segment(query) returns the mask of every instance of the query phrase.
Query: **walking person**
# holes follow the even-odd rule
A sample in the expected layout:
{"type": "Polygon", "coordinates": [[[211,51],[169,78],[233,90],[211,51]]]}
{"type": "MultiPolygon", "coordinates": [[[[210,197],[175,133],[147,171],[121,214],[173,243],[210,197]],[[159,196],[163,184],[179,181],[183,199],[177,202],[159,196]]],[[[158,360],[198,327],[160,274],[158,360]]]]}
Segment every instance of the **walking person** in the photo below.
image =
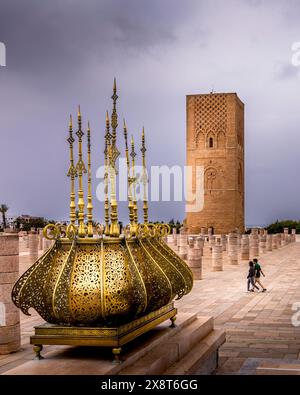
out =
{"type": "Polygon", "coordinates": [[[257,258],[253,259],[254,264],[255,276],[255,285],[256,283],[260,285],[262,289],[262,292],[265,292],[267,290],[263,285],[260,280],[261,274],[265,277],[265,275],[262,270],[260,264],[259,265],[257,258]]]}
{"type": "Polygon", "coordinates": [[[250,292],[254,292],[254,288],[256,288],[258,291],[259,289],[260,288],[255,285],[255,273],[254,264],[251,260],[249,263],[249,270],[247,278],[247,291],[250,292]],[[250,286],[251,284],[252,288],[250,290],[250,286]]]}

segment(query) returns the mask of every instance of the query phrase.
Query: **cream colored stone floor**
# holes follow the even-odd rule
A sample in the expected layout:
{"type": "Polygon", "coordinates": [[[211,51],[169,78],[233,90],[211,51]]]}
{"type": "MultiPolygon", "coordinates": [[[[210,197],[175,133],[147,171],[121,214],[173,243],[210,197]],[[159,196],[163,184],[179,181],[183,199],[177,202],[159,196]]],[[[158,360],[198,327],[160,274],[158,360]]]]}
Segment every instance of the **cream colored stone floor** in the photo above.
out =
{"type": "MultiPolygon", "coordinates": [[[[266,254],[259,260],[267,277],[262,279],[267,289],[267,293],[246,293],[247,262],[242,262],[237,266],[224,265],[224,272],[210,272],[210,259],[205,258],[204,271],[204,279],[196,282],[191,293],[176,303],[181,312],[196,312],[200,315],[206,315],[215,317],[215,326],[226,330],[226,343],[221,347],[218,374],[237,374],[245,361],[249,358],[300,359],[300,327],[294,327],[291,322],[293,303],[300,302],[300,241],[266,254]]],[[[29,344],[29,337],[33,332],[33,326],[43,322],[34,311],[31,317],[21,315],[22,351],[6,356],[0,356],[0,374],[33,358],[32,348],[29,344]]],[[[20,272],[24,271],[30,264],[28,256],[24,252],[20,258],[21,267],[20,272]]],[[[59,346],[46,346],[43,352],[48,352],[59,346]]]]}

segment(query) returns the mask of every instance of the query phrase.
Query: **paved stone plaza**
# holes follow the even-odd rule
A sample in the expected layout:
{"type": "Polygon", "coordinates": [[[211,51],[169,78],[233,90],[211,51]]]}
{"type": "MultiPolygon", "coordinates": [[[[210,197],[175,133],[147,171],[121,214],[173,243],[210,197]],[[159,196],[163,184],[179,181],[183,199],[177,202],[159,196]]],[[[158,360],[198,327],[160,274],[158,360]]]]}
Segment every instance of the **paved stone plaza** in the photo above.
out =
{"type": "MultiPolygon", "coordinates": [[[[215,320],[215,327],[226,330],[226,343],[221,347],[219,355],[219,368],[216,374],[234,374],[251,372],[251,366],[264,365],[270,366],[271,362],[277,366],[283,366],[283,359],[289,362],[299,359],[300,364],[300,327],[294,327],[291,322],[293,303],[300,302],[300,241],[285,246],[278,250],[264,254],[260,261],[267,278],[262,279],[267,289],[267,293],[246,293],[247,261],[235,266],[224,263],[224,272],[211,272],[211,262],[207,259],[203,261],[203,280],[195,282],[192,292],[176,303],[181,313],[197,313],[202,316],[213,316],[215,320]]],[[[33,359],[34,355],[28,338],[33,332],[33,326],[41,323],[42,319],[34,313],[30,318],[21,314],[21,334],[22,348],[20,352],[0,356],[0,375],[33,359]]],[[[20,275],[30,266],[30,258],[28,252],[20,252],[20,275]]],[[[54,352],[66,350],[66,346],[45,346],[43,353],[46,357],[54,352]]],[[[94,361],[97,357],[93,351],[91,356],[85,354],[78,359],[79,366],[85,367],[91,357],[94,361]]],[[[65,370],[62,374],[71,373],[66,365],[65,370]]]]}

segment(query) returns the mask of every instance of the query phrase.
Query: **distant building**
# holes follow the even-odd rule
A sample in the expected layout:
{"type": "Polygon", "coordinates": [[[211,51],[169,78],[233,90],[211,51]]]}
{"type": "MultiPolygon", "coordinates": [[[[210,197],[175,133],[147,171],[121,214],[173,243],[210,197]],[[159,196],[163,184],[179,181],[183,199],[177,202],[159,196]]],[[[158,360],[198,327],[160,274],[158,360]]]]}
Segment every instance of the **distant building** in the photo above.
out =
{"type": "MultiPolygon", "coordinates": [[[[210,93],[212,94],[187,95],[187,165],[192,166],[195,175],[195,166],[204,166],[204,207],[202,211],[186,213],[186,226],[191,233],[198,233],[202,227],[212,227],[215,233],[226,234],[237,229],[244,232],[244,109],[244,105],[235,93],[210,93]]],[[[195,194],[196,182],[194,175],[192,190],[195,194]]]]}

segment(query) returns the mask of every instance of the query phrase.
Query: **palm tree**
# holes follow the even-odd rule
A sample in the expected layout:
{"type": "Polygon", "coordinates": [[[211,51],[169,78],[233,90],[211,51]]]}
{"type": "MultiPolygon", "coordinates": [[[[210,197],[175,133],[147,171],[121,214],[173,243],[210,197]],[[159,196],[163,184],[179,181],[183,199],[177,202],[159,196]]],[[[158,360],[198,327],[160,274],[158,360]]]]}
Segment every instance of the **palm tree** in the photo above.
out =
{"type": "Polygon", "coordinates": [[[0,209],[1,214],[2,212],[2,217],[3,229],[7,228],[6,227],[6,213],[8,210],[9,209],[7,205],[3,204],[1,204],[0,209]]]}

